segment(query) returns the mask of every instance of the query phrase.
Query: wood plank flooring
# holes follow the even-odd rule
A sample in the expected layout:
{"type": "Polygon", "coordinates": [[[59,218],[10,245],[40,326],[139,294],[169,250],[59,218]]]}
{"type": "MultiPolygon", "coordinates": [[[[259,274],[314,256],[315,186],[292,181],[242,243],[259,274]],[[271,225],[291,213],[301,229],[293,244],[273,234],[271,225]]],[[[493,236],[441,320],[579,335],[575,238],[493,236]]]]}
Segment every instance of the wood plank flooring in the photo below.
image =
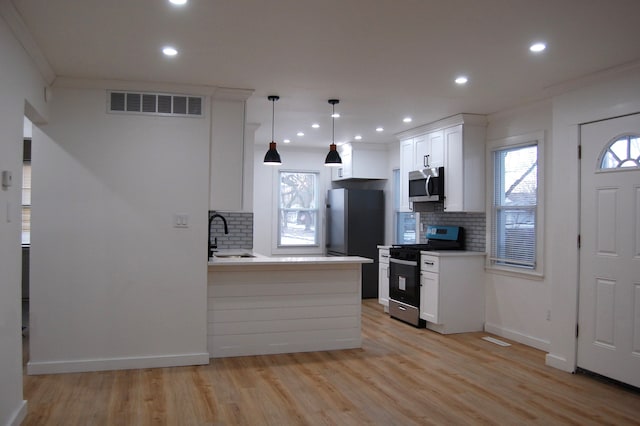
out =
{"type": "Polygon", "coordinates": [[[444,336],[424,329],[417,329],[389,318],[375,299],[362,302],[363,348],[351,350],[215,359],[207,366],[164,368],[24,377],[24,391],[28,404],[28,414],[23,425],[358,425],[366,424],[385,425],[563,425],[623,425],[640,424],[640,393],[582,375],[573,375],[545,366],[543,352],[515,343],[509,347],[502,347],[481,339],[487,333],[470,333],[444,336]]]}

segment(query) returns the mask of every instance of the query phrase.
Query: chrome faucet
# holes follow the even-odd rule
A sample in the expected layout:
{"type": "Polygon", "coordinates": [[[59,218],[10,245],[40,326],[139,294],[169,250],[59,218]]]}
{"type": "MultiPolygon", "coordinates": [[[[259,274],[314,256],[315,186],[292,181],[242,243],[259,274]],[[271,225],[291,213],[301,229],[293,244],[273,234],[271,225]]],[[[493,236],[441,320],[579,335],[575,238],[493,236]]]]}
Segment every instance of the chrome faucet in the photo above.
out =
{"type": "Polygon", "coordinates": [[[227,234],[229,233],[226,219],[222,215],[215,213],[209,217],[208,236],[208,259],[213,256],[213,252],[217,247],[217,237],[214,237],[214,244],[211,243],[211,226],[213,221],[216,217],[220,218],[223,222],[224,226],[224,233],[227,234]]]}

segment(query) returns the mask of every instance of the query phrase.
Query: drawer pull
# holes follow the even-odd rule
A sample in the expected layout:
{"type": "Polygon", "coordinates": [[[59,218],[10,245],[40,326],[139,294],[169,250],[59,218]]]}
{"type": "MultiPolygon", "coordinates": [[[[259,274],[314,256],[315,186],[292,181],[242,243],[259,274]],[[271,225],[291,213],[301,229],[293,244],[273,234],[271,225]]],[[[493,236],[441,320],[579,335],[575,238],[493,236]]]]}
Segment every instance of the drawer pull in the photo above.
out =
{"type": "Polygon", "coordinates": [[[434,265],[434,262],[425,261],[424,263],[427,265],[432,266],[434,265]]]}

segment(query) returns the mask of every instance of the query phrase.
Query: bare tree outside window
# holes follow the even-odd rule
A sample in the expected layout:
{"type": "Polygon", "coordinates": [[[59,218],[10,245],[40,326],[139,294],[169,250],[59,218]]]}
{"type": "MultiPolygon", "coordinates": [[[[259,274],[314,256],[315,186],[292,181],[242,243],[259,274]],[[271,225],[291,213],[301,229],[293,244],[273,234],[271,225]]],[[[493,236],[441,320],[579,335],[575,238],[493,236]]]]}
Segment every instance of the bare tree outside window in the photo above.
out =
{"type": "Polygon", "coordinates": [[[290,172],[280,171],[279,200],[278,247],[292,246],[318,246],[318,174],[310,172],[290,172]]]}
{"type": "Polygon", "coordinates": [[[536,217],[538,201],[538,154],[537,145],[526,146],[499,150],[494,152],[494,189],[492,243],[492,260],[495,264],[528,268],[536,268],[536,217]]]}

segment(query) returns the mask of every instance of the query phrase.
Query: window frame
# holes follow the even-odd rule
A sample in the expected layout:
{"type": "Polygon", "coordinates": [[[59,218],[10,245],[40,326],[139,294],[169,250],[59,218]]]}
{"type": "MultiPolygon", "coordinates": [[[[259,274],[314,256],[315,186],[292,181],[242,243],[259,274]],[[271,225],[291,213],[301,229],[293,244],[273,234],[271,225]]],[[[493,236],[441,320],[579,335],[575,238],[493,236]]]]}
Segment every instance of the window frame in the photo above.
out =
{"type": "Polygon", "coordinates": [[[321,247],[322,243],[321,232],[323,219],[320,210],[321,175],[319,171],[313,170],[291,169],[278,169],[276,173],[277,189],[276,189],[275,218],[275,246],[276,250],[284,251],[289,250],[303,250],[307,249],[316,250],[321,247]],[[315,176],[315,209],[293,209],[315,212],[316,221],[315,228],[314,244],[300,244],[282,245],[281,240],[282,236],[281,231],[281,216],[282,208],[280,204],[281,200],[281,176],[285,173],[309,174],[315,176]]]}
{"type": "Polygon", "coordinates": [[[491,141],[487,142],[486,159],[486,168],[488,172],[486,179],[487,192],[486,211],[486,228],[487,254],[485,267],[487,271],[499,274],[518,276],[534,279],[542,279],[544,275],[544,220],[545,209],[544,205],[545,195],[544,184],[545,148],[545,131],[538,131],[491,141]],[[495,153],[502,150],[522,148],[533,145],[537,146],[537,183],[536,204],[534,212],[535,218],[535,267],[529,268],[522,266],[498,264],[492,258],[493,249],[494,219],[496,212],[494,202],[496,196],[495,191],[496,168],[495,161],[495,153]]]}

